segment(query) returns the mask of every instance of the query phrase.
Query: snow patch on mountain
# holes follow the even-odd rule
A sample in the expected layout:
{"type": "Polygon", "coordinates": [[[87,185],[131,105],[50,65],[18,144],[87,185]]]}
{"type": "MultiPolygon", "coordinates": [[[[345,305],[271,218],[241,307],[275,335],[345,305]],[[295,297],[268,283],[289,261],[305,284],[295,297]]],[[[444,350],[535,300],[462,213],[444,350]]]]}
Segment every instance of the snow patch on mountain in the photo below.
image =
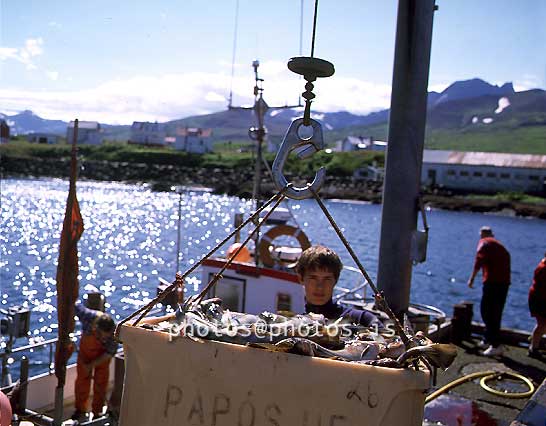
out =
{"type": "Polygon", "coordinates": [[[499,114],[500,113],[509,106],[510,106],[510,102],[508,98],[506,97],[501,97],[498,101],[498,106],[496,110],[494,112],[495,114],[499,114]]]}

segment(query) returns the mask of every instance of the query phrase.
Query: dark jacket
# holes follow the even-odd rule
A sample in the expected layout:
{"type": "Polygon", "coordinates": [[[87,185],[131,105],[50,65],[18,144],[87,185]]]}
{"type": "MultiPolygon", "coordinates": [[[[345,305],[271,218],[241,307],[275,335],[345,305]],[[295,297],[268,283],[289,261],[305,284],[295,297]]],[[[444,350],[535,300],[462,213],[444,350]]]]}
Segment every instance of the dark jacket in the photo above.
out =
{"type": "Polygon", "coordinates": [[[323,305],[314,305],[306,303],[305,307],[306,313],[311,313],[322,314],[326,318],[333,320],[340,318],[343,318],[348,320],[355,324],[368,327],[375,323],[380,328],[384,327],[379,319],[370,311],[348,307],[344,307],[334,302],[330,299],[330,301],[323,305]]]}

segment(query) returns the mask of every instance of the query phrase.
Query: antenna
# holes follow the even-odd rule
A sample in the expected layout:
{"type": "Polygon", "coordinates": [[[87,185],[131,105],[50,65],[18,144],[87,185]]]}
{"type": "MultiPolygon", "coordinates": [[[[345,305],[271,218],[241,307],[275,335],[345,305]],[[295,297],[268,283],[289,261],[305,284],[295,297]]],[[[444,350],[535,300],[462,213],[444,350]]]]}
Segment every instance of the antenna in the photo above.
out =
{"type": "Polygon", "coordinates": [[[234,31],[234,35],[232,53],[232,61],[231,74],[230,89],[228,109],[232,107],[233,89],[234,70],[236,54],[237,42],[238,25],[239,7],[239,0],[236,0],[236,9],[235,16],[234,31]]]}

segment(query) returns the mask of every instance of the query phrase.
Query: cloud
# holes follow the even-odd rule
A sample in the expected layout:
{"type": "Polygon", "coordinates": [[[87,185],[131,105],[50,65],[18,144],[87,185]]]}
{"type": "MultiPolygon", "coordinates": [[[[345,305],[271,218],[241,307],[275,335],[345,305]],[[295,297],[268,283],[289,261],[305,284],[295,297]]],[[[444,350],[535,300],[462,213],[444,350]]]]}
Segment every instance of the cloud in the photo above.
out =
{"type": "Polygon", "coordinates": [[[542,87],[545,87],[546,82],[542,82],[538,76],[529,74],[524,74],[521,79],[516,79],[513,84],[515,91],[519,92],[542,87]]]}
{"type": "MultiPolygon", "coordinates": [[[[230,86],[233,91],[233,102],[234,106],[251,105],[254,100],[252,89],[254,82],[254,73],[250,66],[246,72],[240,72],[231,82],[231,73],[225,72],[212,73],[196,72],[162,75],[141,75],[130,78],[108,81],[95,87],[70,91],[48,90],[24,90],[0,88],[0,104],[4,110],[32,110],[41,117],[68,121],[77,117],[83,120],[94,120],[110,124],[129,124],[135,121],[157,121],[162,122],[194,115],[206,114],[226,109],[230,86]]],[[[390,86],[376,84],[352,78],[338,76],[330,79],[318,79],[315,83],[316,98],[312,105],[312,112],[327,112],[344,110],[359,114],[363,114],[390,107],[390,86]]],[[[305,89],[305,81],[278,64],[273,62],[260,65],[260,76],[264,78],[264,97],[270,106],[296,105],[300,95],[305,89]]],[[[48,74],[51,79],[59,77],[57,72],[49,70],[48,74]]]]}
{"type": "Polygon", "coordinates": [[[26,39],[24,46],[20,48],[14,48],[8,47],[0,48],[0,60],[4,60],[13,59],[25,65],[28,70],[32,70],[37,68],[33,61],[35,57],[43,54],[43,38],[26,39]]]}
{"type": "Polygon", "coordinates": [[[46,71],[46,74],[49,79],[53,81],[54,81],[58,80],[59,72],[55,71],[46,71]]]}

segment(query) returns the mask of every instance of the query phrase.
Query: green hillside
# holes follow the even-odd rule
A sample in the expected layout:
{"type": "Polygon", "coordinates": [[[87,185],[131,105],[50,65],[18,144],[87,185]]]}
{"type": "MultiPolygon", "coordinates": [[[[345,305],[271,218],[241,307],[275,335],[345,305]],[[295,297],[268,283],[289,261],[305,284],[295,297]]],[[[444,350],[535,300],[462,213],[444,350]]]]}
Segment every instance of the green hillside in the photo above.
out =
{"type": "MultiPolygon", "coordinates": [[[[510,105],[497,113],[499,96],[485,96],[442,103],[428,110],[425,140],[425,147],[431,149],[538,154],[546,154],[546,92],[539,90],[531,90],[523,92],[518,92],[508,97],[510,105]],[[485,125],[484,120],[492,121],[485,125]]],[[[325,132],[326,139],[330,144],[349,135],[358,136],[370,136],[378,140],[387,140],[388,130],[388,122],[372,126],[355,126],[346,128],[339,131],[325,132]]]]}

